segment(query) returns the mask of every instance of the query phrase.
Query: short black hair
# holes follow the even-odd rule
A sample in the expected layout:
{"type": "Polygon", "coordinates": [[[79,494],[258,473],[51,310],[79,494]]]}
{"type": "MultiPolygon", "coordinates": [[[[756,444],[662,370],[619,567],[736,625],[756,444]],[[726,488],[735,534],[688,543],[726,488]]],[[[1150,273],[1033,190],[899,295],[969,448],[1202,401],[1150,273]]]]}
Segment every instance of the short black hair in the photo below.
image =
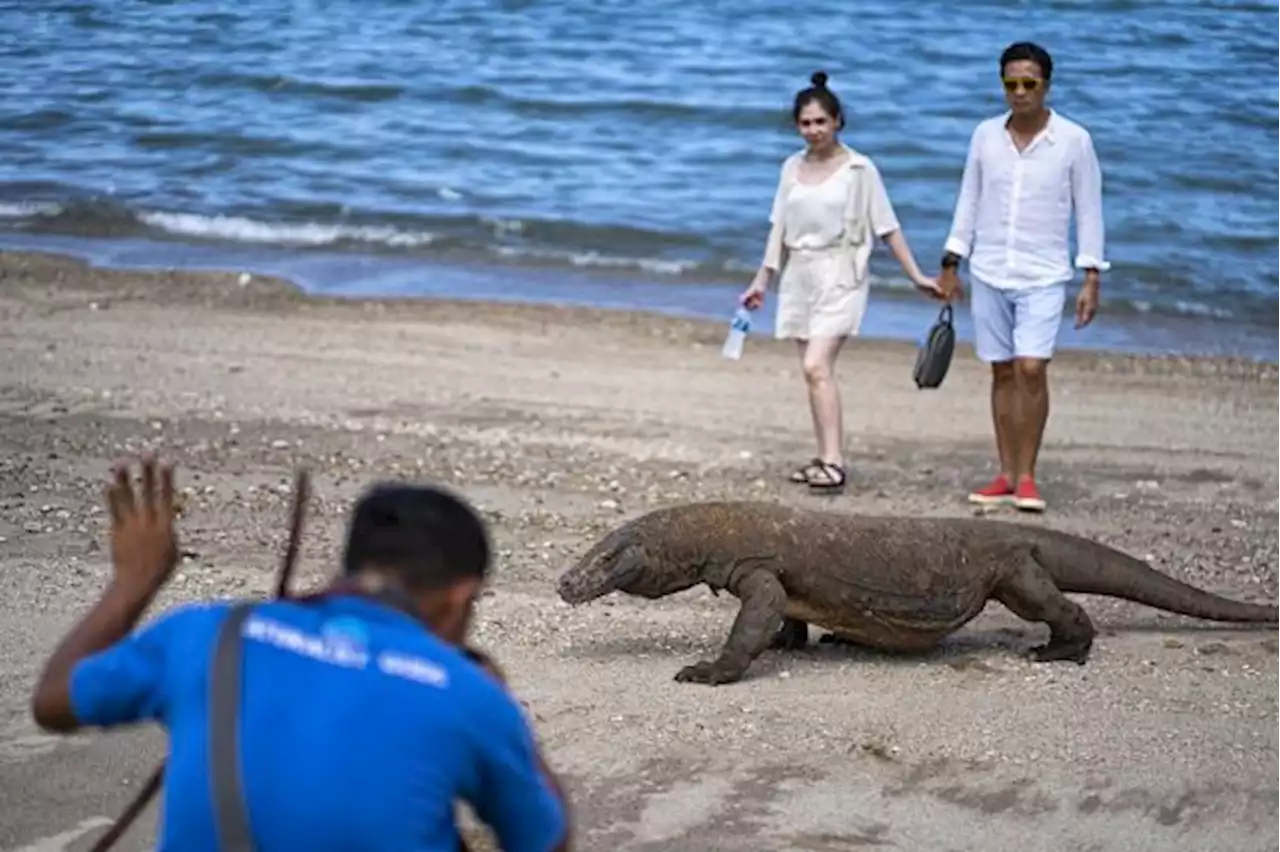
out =
{"type": "Polygon", "coordinates": [[[1049,52],[1038,44],[1027,41],[1012,43],[1002,53],[999,62],[1000,73],[1003,74],[1006,66],[1011,62],[1024,61],[1031,61],[1037,64],[1046,83],[1050,82],[1052,77],[1053,63],[1049,52]]]}
{"type": "Polygon", "coordinates": [[[343,559],[343,573],[350,574],[370,567],[392,572],[411,591],[441,588],[463,579],[485,577],[490,565],[491,547],[486,525],[476,510],[461,497],[442,487],[385,482],[373,485],[358,500],[352,512],[343,559]]]}

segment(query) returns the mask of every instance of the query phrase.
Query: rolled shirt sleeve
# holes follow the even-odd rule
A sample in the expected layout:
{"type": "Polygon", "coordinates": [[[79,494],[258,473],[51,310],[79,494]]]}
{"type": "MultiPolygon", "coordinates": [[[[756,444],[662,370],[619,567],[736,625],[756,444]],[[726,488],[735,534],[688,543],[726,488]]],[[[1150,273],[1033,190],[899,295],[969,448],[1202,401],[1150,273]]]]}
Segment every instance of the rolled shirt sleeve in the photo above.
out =
{"type": "Polygon", "coordinates": [[[781,166],[769,217],[770,227],[762,264],[766,268],[776,271],[782,267],[784,249],[783,243],[784,221],[784,209],[795,158],[792,156],[787,158],[781,166]]]}
{"type": "Polygon", "coordinates": [[[983,126],[981,124],[971,135],[949,234],[944,247],[944,251],[966,258],[970,252],[975,232],[981,177],[981,151],[983,126]]]}
{"type": "Polygon", "coordinates": [[[1104,259],[1105,236],[1102,203],[1102,179],[1100,167],[1090,135],[1086,131],[1080,138],[1076,155],[1071,167],[1071,183],[1073,202],[1076,215],[1077,245],[1076,267],[1082,269],[1095,268],[1101,271],[1110,270],[1111,264],[1104,259]]]}

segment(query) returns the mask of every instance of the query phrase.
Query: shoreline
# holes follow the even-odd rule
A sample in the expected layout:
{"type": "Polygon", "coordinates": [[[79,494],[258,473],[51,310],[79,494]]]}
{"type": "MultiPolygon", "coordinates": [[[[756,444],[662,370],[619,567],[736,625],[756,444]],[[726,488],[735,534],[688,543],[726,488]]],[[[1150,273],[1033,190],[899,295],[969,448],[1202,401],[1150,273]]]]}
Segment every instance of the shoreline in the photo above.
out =
{"type": "MultiPolygon", "coordinates": [[[[307,297],[404,304],[415,302],[477,302],[625,312],[651,317],[700,321],[724,333],[740,286],[708,282],[696,284],[640,280],[621,273],[605,274],[514,264],[510,266],[461,265],[448,262],[409,262],[382,257],[257,247],[15,234],[0,232],[0,251],[14,255],[35,254],[81,260],[96,269],[143,272],[166,271],[244,273],[285,281],[307,297]]],[[[1097,353],[1109,359],[1130,356],[1160,359],[1187,359],[1264,364],[1280,364],[1280,351],[1268,329],[1234,324],[1212,318],[1136,315],[1108,316],[1105,293],[1101,312],[1090,328],[1075,332],[1069,312],[1064,316],[1055,361],[1076,353],[1097,353]],[[1234,351],[1222,351],[1224,340],[1231,341],[1234,351]]],[[[860,341],[905,343],[914,349],[938,316],[939,304],[912,294],[877,288],[860,341]]],[[[776,292],[756,317],[748,344],[771,337],[776,292]]],[[[967,303],[956,304],[957,353],[970,350],[972,332],[967,303]]]]}
{"type": "MultiPolygon", "coordinates": [[[[902,656],[820,645],[761,654],[742,682],[710,689],[674,682],[676,670],[718,653],[738,612],[735,599],[699,588],[651,602],[618,595],[575,609],[555,597],[554,579],[609,528],[654,508],[686,502],[746,498],[848,513],[972,517],[963,495],[993,472],[986,372],[961,347],[943,386],[925,394],[911,385],[912,344],[862,340],[840,361],[850,485],[841,497],[813,497],[784,478],[812,449],[811,429],[793,346],[754,339],[740,362],[720,358],[720,324],[596,309],[458,301],[375,301],[309,296],[283,279],[210,272],[104,270],[54,255],[0,253],[0,258],[0,472],[7,486],[0,528],[0,774],[0,850],[23,850],[113,818],[166,750],[158,729],[57,739],[33,730],[27,692],[45,656],[111,577],[101,490],[112,461],[151,447],[175,463],[185,503],[178,531],[186,557],[148,616],[185,601],[268,593],[280,559],[294,470],[309,467],[314,485],[294,588],[314,589],[335,573],[353,499],[375,481],[405,478],[448,485],[476,504],[490,528],[497,561],[475,619],[473,641],[504,666],[573,802],[579,849],[690,851],[745,847],[770,852],[876,844],[973,852],[1054,852],[1065,847],[1154,852],[1276,848],[1277,632],[1187,618],[1100,595],[1078,597],[1099,632],[1088,665],[1029,663],[1023,655],[1045,632],[995,603],[931,653],[902,656]]],[[[1145,559],[1161,573],[1240,601],[1274,601],[1277,594],[1277,375],[1271,364],[1070,352],[1054,368],[1052,411],[1040,463],[1046,515],[991,514],[990,523],[1034,523],[1087,536],[1145,559]]],[[[149,809],[118,850],[151,849],[158,809],[149,809]]]]}

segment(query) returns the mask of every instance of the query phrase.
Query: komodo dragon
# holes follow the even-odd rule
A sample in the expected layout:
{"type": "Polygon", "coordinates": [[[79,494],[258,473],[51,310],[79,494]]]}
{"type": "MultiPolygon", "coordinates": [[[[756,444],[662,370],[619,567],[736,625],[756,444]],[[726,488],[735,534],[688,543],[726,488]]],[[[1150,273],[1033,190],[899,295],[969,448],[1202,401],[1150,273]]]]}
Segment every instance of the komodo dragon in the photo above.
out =
{"type": "Polygon", "coordinates": [[[1030,650],[1033,661],[1086,661],[1096,632],[1086,612],[1063,593],[1099,594],[1126,599],[1168,611],[1219,621],[1277,623],[1277,606],[1235,602],[1172,579],[1127,554],[1081,537],[1040,527],[972,518],[925,518],[858,516],[798,509],[767,502],[732,501],[688,504],[656,510],[613,529],[557,580],[561,599],[576,606],[617,590],[652,600],[705,583],[714,593],[726,589],[742,602],[719,657],[682,668],[675,680],[715,685],[741,680],[753,660],[769,647],[796,649],[807,644],[809,624],[829,629],[838,640],[883,650],[917,651],[929,648],[979,614],[989,599],[997,600],[1021,618],[1049,625],[1049,642],[1030,650]]]}

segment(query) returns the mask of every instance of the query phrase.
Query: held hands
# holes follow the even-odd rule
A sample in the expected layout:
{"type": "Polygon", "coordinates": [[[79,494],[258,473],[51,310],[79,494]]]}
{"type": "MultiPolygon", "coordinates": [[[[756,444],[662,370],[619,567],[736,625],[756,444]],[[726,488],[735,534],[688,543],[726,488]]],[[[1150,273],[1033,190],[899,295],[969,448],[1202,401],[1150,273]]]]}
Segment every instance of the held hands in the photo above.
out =
{"type": "Polygon", "coordinates": [[[941,299],[948,302],[961,298],[964,292],[963,286],[955,267],[944,267],[936,279],[941,299]]]}
{"type": "Polygon", "coordinates": [[[114,569],[114,583],[140,594],[155,594],[169,577],[178,559],[177,537],[174,529],[175,501],[173,469],[169,464],[158,465],[154,454],[143,454],[141,461],[141,490],[135,493],[128,462],[113,465],[113,480],[105,491],[111,522],[111,550],[114,569]]]}
{"type": "Polygon", "coordinates": [[[943,301],[947,300],[938,279],[922,275],[912,281],[916,288],[931,298],[943,301]]]}

